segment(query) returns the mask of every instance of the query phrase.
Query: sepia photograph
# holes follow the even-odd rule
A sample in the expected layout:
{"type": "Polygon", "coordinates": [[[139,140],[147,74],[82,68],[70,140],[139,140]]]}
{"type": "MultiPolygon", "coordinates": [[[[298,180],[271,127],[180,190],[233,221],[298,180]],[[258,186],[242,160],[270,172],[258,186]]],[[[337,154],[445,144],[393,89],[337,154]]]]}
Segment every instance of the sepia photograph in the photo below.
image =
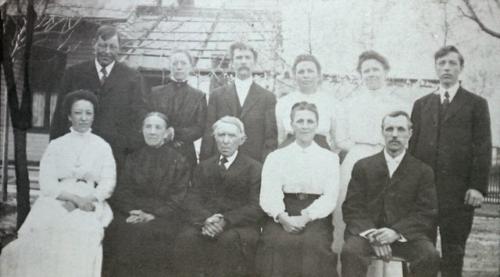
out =
{"type": "Polygon", "coordinates": [[[26,0],[0,0],[0,277],[176,277],[500,277],[500,0],[26,0]]]}

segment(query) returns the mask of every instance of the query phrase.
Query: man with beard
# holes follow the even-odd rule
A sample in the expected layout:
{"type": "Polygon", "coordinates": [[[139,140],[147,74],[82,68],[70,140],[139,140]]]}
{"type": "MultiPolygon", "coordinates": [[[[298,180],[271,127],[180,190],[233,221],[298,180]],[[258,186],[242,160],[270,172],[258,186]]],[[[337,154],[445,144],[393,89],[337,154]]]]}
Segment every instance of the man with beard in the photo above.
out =
{"type": "Polygon", "coordinates": [[[67,93],[81,89],[91,90],[98,97],[99,105],[96,110],[92,132],[104,138],[111,146],[119,170],[125,159],[126,155],[141,145],[142,139],[140,135],[141,122],[146,110],[145,100],[143,96],[144,84],[140,73],[117,61],[120,48],[120,39],[116,27],[108,25],[103,25],[97,29],[94,44],[94,59],[73,66],[67,69],[61,82],[59,93],[51,125],[50,136],[51,140],[61,136],[69,132],[70,123],[62,108],[62,101],[67,93]]]}
{"type": "Polygon", "coordinates": [[[474,209],[481,205],[488,188],[489,172],[491,160],[491,140],[490,119],[487,101],[483,98],[464,89],[459,82],[459,78],[464,66],[464,58],[455,46],[444,46],[435,53],[435,69],[440,81],[439,87],[436,91],[417,100],[414,104],[412,114],[412,120],[415,124],[413,137],[410,141],[409,151],[434,169],[439,206],[439,213],[438,220],[442,251],[441,272],[443,277],[461,277],[466,241],[471,230],[473,219],[474,209]]]}
{"type": "Polygon", "coordinates": [[[343,205],[343,216],[346,223],[345,240],[341,255],[343,277],[356,277],[365,276],[373,254],[387,262],[394,255],[402,257],[410,262],[412,276],[421,277],[431,277],[436,276],[439,266],[439,254],[432,244],[431,237],[437,214],[437,202],[433,172],[429,166],[407,153],[405,148],[412,133],[411,122],[408,113],[401,111],[389,113],[382,121],[382,133],[385,143],[385,147],[383,151],[367,158],[362,159],[355,164],[349,184],[346,199],[343,205]]]}
{"type": "Polygon", "coordinates": [[[229,51],[232,63],[232,67],[235,73],[235,80],[230,84],[217,89],[210,94],[209,99],[205,132],[203,138],[200,153],[200,160],[204,160],[216,154],[217,150],[214,139],[211,133],[211,126],[220,118],[227,115],[238,117],[244,123],[248,136],[246,142],[240,147],[240,151],[254,159],[263,162],[266,156],[277,147],[277,130],[275,114],[276,99],[274,95],[254,82],[252,77],[253,69],[257,60],[257,52],[253,48],[246,44],[239,42],[232,44],[229,51]]]}

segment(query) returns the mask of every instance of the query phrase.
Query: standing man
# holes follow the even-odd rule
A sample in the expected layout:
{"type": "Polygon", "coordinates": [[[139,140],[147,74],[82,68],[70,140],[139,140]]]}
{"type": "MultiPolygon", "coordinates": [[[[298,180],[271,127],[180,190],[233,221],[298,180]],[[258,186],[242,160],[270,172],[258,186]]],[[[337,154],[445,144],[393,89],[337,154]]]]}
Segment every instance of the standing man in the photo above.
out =
{"type": "Polygon", "coordinates": [[[438,225],[441,237],[442,251],[441,271],[443,277],[461,277],[466,241],[471,230],[474,212],[474,208],[480,207],[487,191],[490,165],[491,161],[491,142],[490,119],[487,103],[485,99],[468,91],[460,86],[459,78],[464,66],[464,58],[455,46],[444,46],[434,54],[436,72],[440,81],[439,87],[436,91],[417,100],[413,106],[412,119],[414,126],[414,133],[409,146],[409,152],[434,168],[439,207],[438,225]]]}
{"type": "Polygon", "coordinates": [[[386,115],[382,121],[382,132],[386,147],[379,153],[356,162],[354,166],[348,188],[346,199],[343,205],[343,217],[346,223],[345,240],[341,255],[343,277],[364,277],[371,260],[370,256],[374,255],[387,261],[394,255],[400,256],[409,261],[413,277],[435,277],[439,269],[439,254],[432,243],[431,234],[434,229],[437,212],[437,200],[432,169],[426,164],[407,153],[405,149],[412,132],[409,115],[403,111],[397,111],[386,115]]]}
{"type": "Polygon", "coordinates": [[[235,117],[225,116],[218,120],[213,126],[213,131],[218,151],[216,155],[200,163],[193,172],[192,186],[185,199],[189,224],[177,237],[175,249],[175,262],[178,276],[211,276],[215,277],[254,276],[253,270],[256,247],[260,232],[259,220],[263,217],[263,213],[259,206],[259,197],[261,178],[261,164],[242,153],[239,149],[246,139],[244,127],[241,121],[235,117]]]}
{"type": "Polygon", "coordinates": [[[246,142],[240,147],[240,151],[254,159],[263,162],[266,156],[277,147],[277,130],[275,114],[276,97],[270,92],[266,90],[254,82],[252,76],[253,69],[257,60],[257,51],[245,43],[237,42],[230,46],[230,55],[235,76],[234,82],[228,85],[217,89],[212,92],[209,98],[206,126],[201,147],[200,156],[200,160],[206,159],[216,154],[217,150],[214,139],[211,133],[211,126],[220,118],[227,115],[238,117],[244,123],[248,136],[246,142]]]}
{"type": "Polygon", "coordinates": [[[126,155],[136,148],[143,141],[140,135],[141,123],[145,111],[144,84],[140,73],[117,61],[120,48],[120,39],[116,27],[108,25],[103,25],[97,29],[94,44],[95,59],[75,65],[67,69],[62,80],[50,130],[50,139],[54,139],[69,132],[70,123],[62,108],[62,101],[67,93],[80,89],[86,89],[95,93],[99,100],[92,131],[104,139],[111,145],[118,169],[124,161],[126,155]]]}

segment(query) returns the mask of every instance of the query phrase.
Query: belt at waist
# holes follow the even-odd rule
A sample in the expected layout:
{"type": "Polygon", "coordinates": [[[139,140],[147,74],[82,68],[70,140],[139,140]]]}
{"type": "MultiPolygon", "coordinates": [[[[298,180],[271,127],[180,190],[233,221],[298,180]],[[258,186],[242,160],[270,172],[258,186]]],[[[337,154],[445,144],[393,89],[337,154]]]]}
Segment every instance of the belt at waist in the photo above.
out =
{"type": "Polygon", "coordinates": [[[84,178],[80,178],[68,177],[66,178],[59,178],[58,181],[61,182],[74,181],[75,183],[79,183],[79,182],[87,184],[93,184],[94,188],[97,187],[97,182],[93,180],[88,180],[84,178]]]}
{"type": "Polygon", "coordinates": [[[313,200],[319,198],[320,196],[319,194],[315,194],[299,193],[284,193],[285,198],[291,198],[301,200],[306,200],[310,199],[313,200]]]}

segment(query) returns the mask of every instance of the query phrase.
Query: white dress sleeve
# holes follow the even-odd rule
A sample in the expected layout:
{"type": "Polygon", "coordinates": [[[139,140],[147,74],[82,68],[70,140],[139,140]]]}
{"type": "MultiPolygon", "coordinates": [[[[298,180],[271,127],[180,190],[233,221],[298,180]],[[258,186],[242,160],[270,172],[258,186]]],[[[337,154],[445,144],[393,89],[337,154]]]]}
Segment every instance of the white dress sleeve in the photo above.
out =
{"type": "Polygon", "coordinates": [[[100,163],[99,176],[99,180],[97,181],[97,185],[94,191],[94,195],[99,201],[103,201],[109,198],[112,194],[114,190],[116,183],[116,166],[113,154],[111,149],[109,145],[105,145],[102,150],[100,154],[102,163],[100,163]]]}
{"type": "Polygon", "coordinates": [[[261,183],[260,200],[260,205],[264,212],[265,212],[276,221],[276,217],[281,213],[285,212],[284,195],[282,188],[282,181],[280,177],[281,174],[280,169],[280,161],[279,157],[276,152],[269,154],[265,161],[263,166],[261,183]]]}
{"type": "Polygon", "coordinates": [[[59,186],[59,182],[57,173],[57,161],[58,157],[57,152],[57,145],[55,145],[53,141],[48,146],[41,159],[40,164],[39,179],[40,191],[42,195],[53,198],[57,198],[61,192],[61,186],[59,186]]]}

